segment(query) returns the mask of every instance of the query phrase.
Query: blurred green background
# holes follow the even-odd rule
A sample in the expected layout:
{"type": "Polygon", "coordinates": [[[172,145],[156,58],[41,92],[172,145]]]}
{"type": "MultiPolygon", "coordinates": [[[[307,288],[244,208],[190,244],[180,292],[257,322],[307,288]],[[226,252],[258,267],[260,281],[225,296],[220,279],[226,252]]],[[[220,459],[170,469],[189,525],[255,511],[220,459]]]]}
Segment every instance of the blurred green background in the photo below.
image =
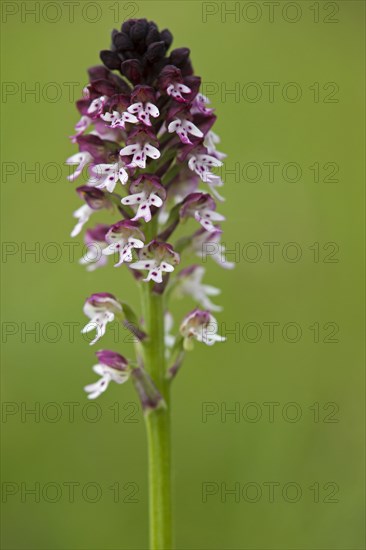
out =
{"type": "MultiPolygon", "coordinates": [[[[147,486],[144,426],[132,386],[113,386],[92,406],[81,388],[93,380],[94,351],[80,335],[83,301],[91,292],[110,291],[138,308],[138,292],[126,270],[109,268],[88,274],[78,263],[82,238],[77,238],[73,258],[69,235],[73,224],[72,213],[80,204],[63,161],[77,150],[68,140],[78,116],[73,104],[86,82],[86,68],[98,63],[98,51],[109,46],[109,32],[127,17],[146,17],[174,33],[174,47],[190,46],[196,74],[200,74],[219,119],[214,129],[222,136],[221,150],[228,153],[225,194],[227,201],[218,208],[226,217],[224,241],[237,265],[235,271],[223,271],[208,258],[206,281],[221,288],[224,312],[217,315],[228,342],[211,348],[196,344],[173,387],[173,425],[176,545],[178,549],[343,549],[364,549],[363,482],[364,394],[363,361],[363,228],[364,5],[362,1],[273,3],[251,2],[75,2],[73,17],[66,2],[2,2],[3,154],[2,202],[3,270],[2,306],[3,373],[2,546],[5,550],[147,549],[147,486]]],[[[125,333],[109,332],[101,344],[132,357],[133,347],[125,333]]],[[[187,300],[174,306],[175,324],[195,305],[187,300]]]]}

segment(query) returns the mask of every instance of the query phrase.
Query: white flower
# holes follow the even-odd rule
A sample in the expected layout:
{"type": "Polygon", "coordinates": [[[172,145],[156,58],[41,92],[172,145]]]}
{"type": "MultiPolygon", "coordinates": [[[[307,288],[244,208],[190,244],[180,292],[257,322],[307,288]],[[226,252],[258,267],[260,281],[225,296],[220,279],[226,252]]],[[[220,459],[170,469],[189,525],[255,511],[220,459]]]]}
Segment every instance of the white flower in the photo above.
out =
{"type": "Polygon", "coordinates": [[[110,382],[113,381],[117,383],[117,384],[121,384],[127,381],[129,377],[129,373],[124,372],[120,372],[101,364],[98,364],[93,367],[93,371],[101,377],[97,382],[88,385],[83,388],[88,394],[88,399],[94,399],[100,396],[107,389],[110,382]]]}
{"type": "Polygon", "coordinates": [[[197,174],[198,174],[203,182],[208,184],[211,190],[215,196],[218,200],[223,201],[223,197],[216,191],[215,187],[220,187],[224,184],[221,179],[218,175],[212,173],[210,170],[213,167],[220,167],[223,163],[218,159],[210,155],[204,154],[196,154],[191,156],[188,162],[189,168],[197,174]]]}
{"type": "Polygon", "coordinates": [[[201,229],[195,233],[191,242],[191,246],[194,252],[204,261],[209,256],[222,267],[228,269],[233,269],[236,263],[227,261],[225,256],[226,252],[225,247],[220,241],[222,233],[221,229],[216,228],[214,232],[206,232],[205,230],[201,229]]]}
{"type": "Polygon", "coordinates": [[[206,107],[206,104],[210,104],[211,102],[208,98],[201,93],[198,93],[194,99],[192,104],[191,111],[192,114],[196,114],[200,113],[208,116],[212,114],[214,110],[206,107]]]}
{"type": "Polygon", "coordinates": [[[87,116],[83,115],[77,123],[76,123],[75,128],[76,134],[70,138],[74,144],[77,140],[76,138],[84,133],[85,130],[89,127],[92,122],[92,119],[87,116]]]}
{"type": "Polygon", "coordinates": [[[210,173],[207,177],[207,183],[211,191],[216,198],[221,202],[225,200],[224,197],[221,196],[216,189],[216,187],[222,187],[224,184],[220,177],[220,176],[210,173]]]}
{"type": "Polygon", "coordinates": [[[194,217],[202,226],[207,232],[214,232],[217,228],[211,223],[225,220],[225,217],[216,212],[216,203],[210,195],[198,192],[199,193],[192,193],[186,197],[180,210],[180,214],[182,218],[189,217],[194,217]]]}
{"type": "Polygon", "coordinates": [[[128,112],[137,115],[138,120],[148,126],[151,126],[150,116],[157,118],[160,114],[159,110],[153,103],[149,102],[144,103],[142,102],[136,102],[128,107],[128,112]]]}
{"type": "Polygon", "coordinates": [[[110,382],[113,381],[118,384],[121,384],[127,381],[130,375],[130,371],[126,359],[122,356],[113,352],[105,350],[102,350],[96,353],[100,362],[93,367],[93,371],[101,377],[97,382],[85,386],[84,389],[88,394],[88,399],[94,399],[100,396],[104,392],[105,392],[110,382]]]}
{"type": "Polygon", "coordinates": [[[109,200],[108,195],[104,192],[91,186],[85,185],[77,188],[77,191],[80,196],[86,203],[72,214],[78,221],[70,236],[74,237],[79,234],[82,228],[87,222],[94,211],[104,208],[111,208],[112,204],[109,200]]]}
{"type": "Polygon", "coordinates": [[[132,250],[143,248],[144,244],[144,235],[138,228],[136,223],[130,220],[124,220],[112,226],[106,235],[106,241],[109,243],[107,247],[103,249],[103,255],[110,255],[118,252],[120,256],[119,260],[115,265],[115,267],[119,267],[123,262],[132,262],[132,250]]]}
{"type": "Polygon", "coordinates": [[[125,129],[125,124],[126,122],[134,124],[138,123],[138,119],[133,115],[127,112],[126,111],[120,114],[118,111],[113,111],[112,113],[108,112],[102,114],[100,118],[106,122],[109,122],[111,128],[120,128],[125,129]]]}
{"type": "Polygon", "coordinates": [[[211,130],[206,134],[204,141],[204,145],[207,149],[209,155],[212,155],[216,157],[220,160],[224,159],[227,155],[224,153],[217,151],[216,146],[217,143],[220,143],[220,138],[216,133],[211,130]]]}
{"type": "Polygon", "coordinates": [[[107,259],[105,255],[103,255],[103,251],[107,244],[105,243],[100,243],[96,241],[88,244],[88,249],[82,258],[80,258],[79,263],[86,266],[86,271],[93,271],[100,267],[104,267],[107,263],[107,259]]]}
{"type": "Polygon", "coordinates": [[[117,162],[112,164],[100,164],[96,165],[92,168],[92,172],[97,176],[97,181],[102,180],[102,182],[95,186],[100,189],[106,188],[108,192],[113,192],[118,181],[120,181],[122,185],[126,184],[128,180],[128,174],[121,160],[117,162]]]}
{"type": "Polygon", "coordinates": [[[131,183],[130,190],[131,194],[125,197],[121,201],[123,205],[139,205],[136,215],[131,219],[134,221],[143,218],[147,224],[151,220],[152,216],[150,208],[153,206],[157,208],[161,207],[166,196],[166,192],[164,188],[160,183],[159,178],[147,174],[143,174],[136,180],[131,183]]]}
{"type": "Polygon", "coordinates": [[[190,169],[198,174],[203,182],[207,182],[211,174],[210,169],[213,167],[220,167],[223,163],[215,157],[205,154],[197,154],[191,156],[189,160],[188,165],[190,169]]]}
{"type": "Polygon", "coordinates": [[[182,96],[183,92],[185,94],[191,93],[191,89],[187,86],[183,84],[178,82],[174,82],[167,87],[166,91],[168,95],[172,97],[176,100],[180,102],[184,102],[187,100],[182,96]]]}
{"type": "Polygon", "coordinates": [[[184,347],[188,350],[192,349],[192,338],[207,345],[212,345],[216,342],[222,342],[227,339],[217,334],[218,326],[216,319],[207,311],[196,309],[187,315],[181,324],[180,331],[184,339],[184,347]]]}
{"type": "Polygon", "coordinates": [[[202,284],[202,279],[205,273],[205,267],[194,265],[182,270],[179,274],[179,281],[176,292],[179,297],[189,296],[206,310],[213,311],[221,311],[223,308],[212,303],[208,296],[216,296],[221,293],[220,289],[209,285],[202,284]]]}
{"type": "Polygon", "coordinates": [[[87,113],[93,115],[100,115],[107,100],[107,96],[101,96],[93,100],[88,108],[87,113]]]}
{"type": "Polygon", "coordinates": [[[177,118],[168,125],[168,132],[171,133],[176,132],[180,139],[182,143],[187,144],[192,144],[188,136],[188,133],[195,136],[200,138],[203,137],[202,131],[190,121],[183,118],[177,118]]]}
{"type": "Polygon", "coordinates": [[[68,176],[67,179],[70,181],[74,181],[82,172],[85,166],[93,160],[91,155],[87,152],[80,152],[73,155],[66,160],[66,165],[76,165],[77,167],[74,173],[68,176]]]}
{"type": "Polygon", "coordinates": [[[107,264],[107,257],[102,253],[107,244],[105,240],[105,236],[109,229],[108,225],[98,224],[97,226],[86,231],[84,239],[87,249],[83,257],[78,261],[82,265],[86,265],[87,271],[92,271],[107,264]]]}
{"type": "Polygon", "coordinates": [[[159,262],[156,260],[141,260],[143,261],[138,261],[130,265],[131,268],[141,270],[148,270],[148,275],[143,281],[147,282],[151,280],[157,283],[162,283],[162,274],[165,272],[173,272],[175,267],[167,262],[163,261],[159,262]]]}
{"type": "Polygon", "coordinates": [[[146,157],[149,157],[153,159],[158,159],[160,156],[160,151],[156,147],[152,146],[148,141],[144,143],[137,143],[127,146],[120,150],[120,156],[127,156],[132,155],[133,157],[131,162],[131,166],[136,166],[145,170],[146,166],[146,157]]]}
{"type": "Polygon", "coordinates": [[[94,211],[88,204],[86,204],[77,209],[73,214],[73,216],[78,219],[78,221],[71,233],[71,237],[74,237],[78,235],[81,231],[83,227],[88,221],[91,215],[94,211]]]}
{"type": "Polygon", "coordinates": [[[117,312],[122,312],[122,307],[112,294],[105,293],[101,293],[97,294],[94,294],[86,300],[83,310],[85,315],[91,319],[82,330],[82,334],[88,333],[93,330],[96,330],[96,337],[90,342],[90,346],[94,344],[105,334],[107,325],[108,323],[113,321],[117,312]]]}
{"type": "Polygon", "coordinates": [[[131,268],[139,270],[148,270],[148,274],[144,281],[147,282],[151,280],[157,283],[162,283],[162,274],[165,272],[174,272],[174,267],[180,260],[179,256],[168,243],[164,243],[153,241],[140,252],[141,260],[130,265],[131,268]]]}

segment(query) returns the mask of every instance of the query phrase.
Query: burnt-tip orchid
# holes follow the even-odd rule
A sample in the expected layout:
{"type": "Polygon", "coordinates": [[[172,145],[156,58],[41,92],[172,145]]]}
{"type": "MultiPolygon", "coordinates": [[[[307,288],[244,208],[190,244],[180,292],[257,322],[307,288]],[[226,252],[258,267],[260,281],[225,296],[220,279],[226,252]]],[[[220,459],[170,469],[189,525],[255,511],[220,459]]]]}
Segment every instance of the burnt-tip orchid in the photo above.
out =
{"type": "Polygon", "coordinates": [[[122,312],[122,307],[121,305],[112,294],[106,293],[97,293],[91,295],[85,302],[83,310],[85,315],[91,320],[86,324],[82,330],[83,334],[96,330],[96,337],[90,342],[90,346],[94,344],[105,334],[106,330],[107,324],[113,321],[115,317],[115,315],[122,312]]]}
{"type": "Polygon", "coordinates": [[[184,339],[184,347],[188,350],[192,349],[192,338],[207,345],[212,345],[216,342],[220,342],[225,341],[225,337],[221,336],[217,334],[218,324],[215,318],[208,311],[196,309],[187,315],[180,326],[180,331],[184,339]]]}
{"type": "Polygon", "coordinates": [[[162,283],[163,279],[163,273],[169,273],[174,271],[174,266],[179,263],[180,259],[179,255],[175,252],[170,244],[156,241],[153,241],[142,249],[139,256],[140,260],[130,265],[130,268],[143,271],[147,270],[148,274],[144,281],[154,281],[157,283],[162,283]]]}
{"type": "Polygon", "coordinates": [[[213,223],[225,220],[225,217],[216,212],[216,204],[211,195],[202,193],[191,193],[184,199],[183,204],[180,210],[180,214],[181,218],[192,217],[199,222],[204,229],[209,232],[215,232],[217,228],[213,223]]]}
{"type": "Polygon", "coordinates": [[[166,197],[166,189],[161,185],[160,180],[157,176],[150,174],[142,174],[132,182],[129,189],[131,194],[124,197],[121,201],[123,205],[134,206],[138,206],[137,212],[132,219],[135,221],[141,218],[143,218],[147,224],[152,219],[151,207],[160,208],[163,204],[166,197]]]}
{"type": "Polygon", "coordinates": [[[205,267],[198,265],[191,265],[181,271],[178,275],[175,293],[177,297],[182,298],[188,296],[205,309],[209,311],[221,311],[222,307],[215,304],[210,300],[209,296],[217,296],[222,292],[217,288],[210,285],[203,284],[202,280],[205,274],[205,267]]]}
{"type": "Polygon", "coordinates": [[[119,254],[119,260],[115,265],[115,267],[119,267],[123,262],[131,262],[133,258],[132,253],[133,249],[141,249],[144,245],[144,235],[135,222],[131,220],[123,220],[118,222],[111,227],[106,234],[105,240],[109,245],[103,249],[103,255],[109,255],[117,253],[119,254]]]}
{"type": "Polygon", "coordinates": [[[89,399],[100,398],[111,385],[109,392],[116,392],[118,385],[130,380],[136,389],[144,414],[149,435],[151,548],[172,548],[169,433],[170,387],[182,365],[186,352],[191,350],[194,340],[210,346],[226,339],[218,334],[218,324],[212,313],[223,309],[210,299],[220,294],[220,289],[202,282],[207,270],[193,261],[195,254],[205,263],[208,256],[226,269],[234,266],[226,260],[220,224],[225,218],[215,203],[224,199],[217,191],[224,184],[218,171],[226,155],[216,149],[220,139],[212,129],[216,120],[214,110],[200,89],[202,79],[194,73],[188,47],[171,48],[173,37],[167,29],[160,31],[155,23],[142,19],[130,19],[113,31],[111,48],[100,51],[101,64],[88,69],[89,81],[76,104],[79,115],[71,141],[79,150],[65,161],[74,171],[68,176],[69,182],[80,181],[77,192],[83,204],[74,209],[76,224],[71,234],[74,238],[84,230],[85,251],[79,262],[91,271],[114,264],[121,279],[121,299],[108,292],[94,293],[85,300],[83,311],[89,321],[82,330],[83,336],[92,346],[103,337],[111,323],[117,323],[133,335],[135,357],[127,359],[116,350],[97,351],[98,363],[92,368],[100,379],[84,387],[89,399]],[[141,289],[141,312],[137,313],[124,300],[130,293],[127,278],[141,289]],[[183,298],[185,303],[192,302],[185,317],[174,322],[172,298],[183,298]],[[114,256],[114,262],[108,262],[108,256],[114,256]]]}
{"type": "Polygon", "coordinates": [[[79,261],[80,264],[86,266],[87,271],[93,271],[98,268],[106,265],[108,260],[104,254],[103,256],[103,250],[107,245],[105,238],[110,226],[103,224],[99,224],[94,227],[86,230],[84,237],[84,241],[86,249],[84,255],[79,261]]]}
{"type": "Polygon", "coordinates": [[[103,350],[96,352],[99,362],[93,367],[93,371],[101,377],[97,382],[85,386],[84,389],[88,394],[88,399],[94,399],[100,396],[107,389],[110,382],[112,381],[118,384],[122,384],[128,380],[130,373],[127,360],[119,354],[108,350],[103,350]]]}

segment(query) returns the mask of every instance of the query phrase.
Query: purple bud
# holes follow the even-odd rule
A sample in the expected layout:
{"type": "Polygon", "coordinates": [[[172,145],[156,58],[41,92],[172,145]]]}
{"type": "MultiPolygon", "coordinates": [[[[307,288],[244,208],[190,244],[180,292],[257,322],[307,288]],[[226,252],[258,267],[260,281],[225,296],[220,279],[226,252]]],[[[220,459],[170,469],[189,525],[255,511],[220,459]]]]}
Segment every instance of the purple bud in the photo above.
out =
{"type": "Polygon", "coordinates": [[[128,363],[126,359],[121,355],[112,351],[108,350],[101,350],[96,352],[96,356],[97,356],[100,363],[109,367],[120,371],[124,371],[128,370],[128,363]]]}
{"type": "Polygon", "coordinates": [[[131,83],[135,85],[141,82],[142,76],[142,67],[140,62],[136,59],[130,59],[122,62],[121,67],[121,71],[128,79],[131,83]]]}
{"type": "Polygon", "coordinates": [[[76,190],[79,195],[88,205],[88,206],[94,210],[98,210],[106,207],[110,205],[110,200],[105,192],[97,188],[90,186],[85,185],[83,186],[79,186],[76,190]]]}
{"type": "Polygon", "coordinates": [[[105,237],[110,227],[111,226],[103,224],[99,224],[92,228],[88,229],[85,233],[85,237],[84,239],[86,244],[90,244],[94,242],[105,242],[105,237]]]}

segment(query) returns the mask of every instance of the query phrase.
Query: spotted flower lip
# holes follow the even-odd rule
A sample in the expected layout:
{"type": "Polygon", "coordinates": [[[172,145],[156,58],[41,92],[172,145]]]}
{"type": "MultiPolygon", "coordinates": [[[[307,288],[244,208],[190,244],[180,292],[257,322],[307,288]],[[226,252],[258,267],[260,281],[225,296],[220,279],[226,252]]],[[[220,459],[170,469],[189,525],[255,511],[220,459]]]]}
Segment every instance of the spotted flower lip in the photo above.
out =
{"type": "Polygon", "coordinates": [[[192,193],[186,197],[180,210],[180,216],[183,218],[192,217],[198,221],[207,232],[214,232],[216,229],[212,222],[216,222],[225,220],[225,217],[216,212],[216,204],[211,195],[197,192],[199,193],[192,193]]]}
{"type": "Polygon", "coordinates": [[[138,210],[132,220],[137,220],[143,218],[147,224],[152,219],[151,207],[161,208],[166,197],[166,193],[165,189],[160,182],[160,178],[152,174],[143,174],[133,181],[132,181],[129,190],[131,194],[123,198],[121,202],[125,205],[138,205],[138,210]]]}
{"type": "Polygon", "coordinates": [[[218,326],[216,319],[211,315],[209,311],[197,309],[195,309],[185,317],[180,327],[180,332],[184,339],[184,344],[186,349],[191,349],[191,340],[192,338],[207,345],[212,345],[216,342],[222,342],[227,339],[217,334],[218,326]]]}
{"type": "Polygon", "coordinates": [[[119,260],[115,265],[115,267],[119,267],[122,263],[126,262],[128,263],[132,261],[132,249],[139,249],[143,248],[145,238],[137,223],[130,220],[123,220],[112,226],[107,233],[105,238],[109,246],[103,249],[103,255],[109,255],[119,253],[119,260]]]}
{"type": "Polygon", "coordinates": [[[127,123],[134,124],[138,123],[138,118],[129,112],[120,113],[114,110],[113,113],[107,112],[101,115],[102,120],[110,124],[110,128],[120,128],[124,129],[126,128],[125,124],[127,123]]]}
{"type": "Polygon", "coordinates": [[[83,334],[88,333],[93,330],[96,330],[96,337],[90,342],[90,346],[94,344],[105,334],[107,325],[108,323],[113,321],[116,314],[122,312],[122,306],[111,293],[97,293],[91,295],[86,301],[84,305],[83,312],[90,320],[82,330],[83,334]]]}
{"type": "Polygon", "coordinates": [[[215,304],[210,300],[209,296],[216,296],[221,293],[220,289],[209,285],[202,284],[202,280],[205,274],[205,267],[198,265],[192,265],[180,271],[178,275],[178,283],[176,293],[179,297],[189,296],[204,308],[209,311],[220,311],[224,308],[215,304]]]}
{"type": "Polygon", "coordinates": [[[187,103],[188,99],[181,94],[191,94],[191,88],[184,84],[181,70],[177,66],[173,65],[168,65],[163,68],[159,77],[159,85],[160,89],[175,100],[180,103],[187,103]]]}
{"type": "Polygon", "coordinates": [[[87,110],[87,114],[90,116],[98,116],[103,112],[103,108],[107,100],[107,96],[100,96],[91,101],[91,102],[87,110]]]}
{"type": "Polygon", "coordinates": [[[131,95],[131,105],[127,108],[128,112],[133,114],[137,116],[138,121],[147,126],[153,126],[150,120],[150,116],[154,118],[159,117],[160,112],[158,108],[155,103],[156,102],[154,90],[151,86],[147,86],[137,85],[131,95]]]}
{"type": "Polygon", "coordinates": [[[188,134],[197,138],[202,138],[204,135],[200,128],[197,127],[193,122],[189,111],[184,107],[177,109],[172,109],[169,114],[169,116],[172,120],[168,126],[168,132],[171,133],[176,132],[180,140],[184,144],[192,144],[188,136],[188,134]]]}
{"type": "Polygon", "coordinates": [[[144,281],[147,282],[151,280],[157,283],[162,283],[163,279],[163,272],[170,272],[174,271],[174,266],[180,262],[179,254],[176,253],[171,245],[167,243],[154,240],[141,250],[139,255],[140,260],[130,265],[131,269],[144,270],[148,270],[148,274],[144,281]]]}
{"type": "Polygon", "coordinates": [[[120,156],[133,156],[130,165],[145,169],[147,157],[154,159],[158,159],[160,156],[160,151],[151,143],[158,144],[156,136],[146,128],[141,129],[137,129],[137,131],[131,135],[127,141],[128,145],[120,150],[120,156]]]}
{"type": "Polygon", "coordinates": [[[93,166],[91,171],[96,177],[96,183],[91,179],[91,183],[95,183],[95,187],[99,189],[105,189],[110,193],[114,192],[116,185],[118,181],[124,186],[127,182],[129,176],[124,163],[120,159],[116,163],[108,164],[100,164],[93,166]]]}
{"type": "Polygon", "coordinates": [[[198,93],[195,97],[192,104],[191,109],[191,113],[193,114],[200,113],[204,115],[209,116],[214,112],[214,109],[206,107],[206,104],[210,104],[210,100],[204,95],[202,93],[198,93]]]}
{"type": "Polygon", "coordinates": [[[210,155],[206,154],[192,154],[188,162],[188,165],[191,170],[196,172],[198,176],[199,175],[203,182],[207,183],[212,175],[210,171],[212,167],[218,167],[222,166],[222,162],[218,159],[210,155]]]}
{"type": "Polygon", "coordinates": [[[224,201],[224,198],[217,192],[216,187],[221,187],[223,183],[219,175],[213,173],[210,169],[222,166],[222,161],[215,157],[201,152],[201,147],[198,147],[198,153],[193,149],[191,154],[189,154],[188,167],[199,176],[204,183],[207,183],[212,192],[219,201],[224,201]]]}
{"type": "Polygon", "coordinates": [[[95,399],[105,392],[110,382],[113,381],[118,384],[121,384],[127,381],[130,375],[130,371],[127,360],[120,354],[107,350],[101,350],[96,353],[99,363],[93,367],[93,371],[101,377],[97,382],[85,386],[84,389],[88,394],[88,399],[95,399]]]}

